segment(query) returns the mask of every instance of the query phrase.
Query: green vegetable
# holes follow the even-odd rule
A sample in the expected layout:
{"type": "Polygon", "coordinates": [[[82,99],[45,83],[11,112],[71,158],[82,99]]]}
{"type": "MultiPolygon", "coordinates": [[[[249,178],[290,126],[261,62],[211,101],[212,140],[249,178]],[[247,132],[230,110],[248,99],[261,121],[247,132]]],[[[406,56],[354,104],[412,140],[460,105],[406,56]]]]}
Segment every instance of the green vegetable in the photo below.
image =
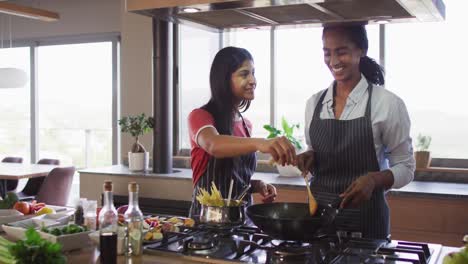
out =
{"type": "Polygon", "coordinates": [[[52,243],[46,240],[41,238],[38,232],[33,228],[29,228],[26,232],[26,240],[20,240],[15,244],[8,247],[11,254],[17,260],[16,263],[19,264],[41,264],[45,263],[50,264],[62,264],[66,263],[66,259],[61,250],[62,246],[56,243],[52,243]]]}
{"type": "Polygon", "coordinates": [[[54,228],[54,230],[53,228],[51,232],[50,230],[50,234],[55,235],[53,236],[58,236],[62,235],[62,231],[60,229],[56,228],[54,228]]]}
{"type": "Polygon", "coordinates": [[[0,209],[12,209],[15,203],[19,200],[17,195],[13,192],[8,192],[5,198],[5,199],[0,201],[0,209]]]}
{"type": "Polygon", "coordinates": [[[65,235],[83,232],[88,231],[86,227],[83,227],[75,224],[71,224],[66,226],[65,226],[60,229],[58,228],[49,229],[45,227],[42,227],[41,230],[42,232],[49,233],[56,236],[65,235]]]}
{"type": "Polygon", "coordinates": [[[2,237],[0,237],[0,263],[11,264],[17,263],[16,262],[16,261],[12,255],[10,253],[8,249],[11,245],[13,245],[15,244],[11,242],[2,237]]]}

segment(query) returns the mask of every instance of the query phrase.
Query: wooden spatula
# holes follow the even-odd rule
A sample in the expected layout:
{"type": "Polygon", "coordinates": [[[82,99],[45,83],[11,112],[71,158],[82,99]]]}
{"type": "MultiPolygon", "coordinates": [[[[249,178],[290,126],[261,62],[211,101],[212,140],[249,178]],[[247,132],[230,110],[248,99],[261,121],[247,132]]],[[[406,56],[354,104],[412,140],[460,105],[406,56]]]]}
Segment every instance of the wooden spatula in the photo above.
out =
{"type": "Polygon", "coordinates": [[[308,191],[309,208],[309,212],[311,216],[315,215],[316,212],[318,207],[317,203],[310,189],[310,187],[306,176],[302,177],[304,178],[307,191],[308,191]]]}

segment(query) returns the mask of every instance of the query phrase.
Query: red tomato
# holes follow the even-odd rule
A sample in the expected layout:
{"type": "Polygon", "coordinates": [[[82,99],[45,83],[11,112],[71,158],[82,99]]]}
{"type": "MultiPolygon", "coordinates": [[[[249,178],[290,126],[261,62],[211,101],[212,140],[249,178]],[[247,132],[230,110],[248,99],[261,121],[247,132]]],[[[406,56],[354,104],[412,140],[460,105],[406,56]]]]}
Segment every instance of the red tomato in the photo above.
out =
{"type": "Polygon", "coordinates": [[[26,202],[20,202],[20,201],[15,203],[14,208],[15,209],[20,212],[24,214],[25,215],[29,214],[31,211],[30,205],[26,202]]]}

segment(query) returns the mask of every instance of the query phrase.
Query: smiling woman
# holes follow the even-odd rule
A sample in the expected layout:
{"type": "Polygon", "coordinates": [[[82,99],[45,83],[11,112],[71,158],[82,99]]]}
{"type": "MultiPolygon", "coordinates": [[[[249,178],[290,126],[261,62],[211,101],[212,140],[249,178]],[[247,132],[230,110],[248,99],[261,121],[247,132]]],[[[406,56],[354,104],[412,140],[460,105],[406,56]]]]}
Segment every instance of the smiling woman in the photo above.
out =
{"type": "MultiPolygon", "coordinates": [[[[189,131],[192,150],[191,151],[194,188],[192,198],[191,216],[196,218],[200,215],[201,209],[200,203],[196,200],[196,196],[202,188],[208,189],[212,184],[218,188],[222,197],[226,197],[231,194],[235,197],[248,185],[256,167],[256,151],[271,154],[276,161],[281,164],[295,164],[296,157],[293,145],[284,137],[269,139],[251,138],[252,123],[240,114],[249,109],[251,102],[255,97],[254,93],[257,84],[255,75],[254,60],[252,56],[246,49],[234,47],[227,47],[220,50],[216,55],[213,61],[210,72],[210,80],[211,98],[205,105],[192,111],[188,118],[189,131]]],[[[251,183],[253,191],[262,194],[264,202],[272,202],[276,196],[276,191],[274,187],[261,181],[256,181],[251,183]]],[[[252,204],[252,198],[248,196],[245,200],[248,204],[252,204]]]]}
{"type": "Polygon", "coordinates": [[[314,178],[311,188],[314,195],[320,203],[327,204],[339,197],[343,199],[340,206],[343,210],[342,219],[337,219],[337,225],[348,222],[354,227],[350,231],[360,232],[363,237],[385,239],[389,233],[389,210],[385,196],[386,189],[399,188],[409,183],[414,178],[414,159],[412,155],[411,139],[409,135],[410,123],[406,108],[402,100],[382,87],[384,80],[382,68],[372,59],[367,57],[368,45],[367,33],[363,25],[341,25],[326,26],[323,30],[323,41],[324,61],[335,79],[328,89],[315,94],[308,100],[305,111],[306,119],[306,137],[309,151],[298,155],[298,166],[304,174],[311,172],[314,178]]]}

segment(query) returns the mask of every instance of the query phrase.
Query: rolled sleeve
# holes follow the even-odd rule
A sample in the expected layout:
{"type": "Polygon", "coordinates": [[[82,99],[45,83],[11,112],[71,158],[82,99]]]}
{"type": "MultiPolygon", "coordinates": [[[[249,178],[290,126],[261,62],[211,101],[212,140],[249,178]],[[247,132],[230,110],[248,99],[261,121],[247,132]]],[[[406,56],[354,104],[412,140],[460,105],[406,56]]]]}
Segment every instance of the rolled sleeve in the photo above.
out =
{"type": "Polygon", "coordinates": [[[383,143],[386,147],[385,155],[389,162],[389,168],[394,177],[394,182],[392,188],[400,188],[411,182],[414,178],[415,162],[413,154],[412,140],[410,136],[410,130],[411,122],[404,102],[400,98],[396,98],[391,108],[388,119],[383,130],[383,143]]]}

